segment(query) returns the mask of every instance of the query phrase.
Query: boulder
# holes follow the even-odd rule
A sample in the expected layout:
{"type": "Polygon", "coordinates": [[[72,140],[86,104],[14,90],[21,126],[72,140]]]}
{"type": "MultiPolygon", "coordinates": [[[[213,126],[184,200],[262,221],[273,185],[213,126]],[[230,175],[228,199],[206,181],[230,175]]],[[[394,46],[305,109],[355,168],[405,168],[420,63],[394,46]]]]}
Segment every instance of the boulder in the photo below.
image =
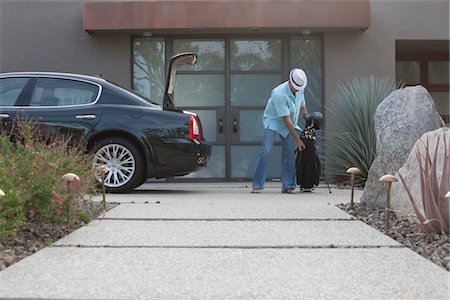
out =
{"type": "Polygon", "coordinates": [[[368,204],[384,207],[386,200],[386,190],[379,181],[380,177],[386,174],[395,174],[399,168],[403,166],[412,148],[418,139],[425,133],[429,131],[433,131],[444,126],[445,124],[437,111],[433,100],[427,90],[421,86],[408,87],[394,91],[380,103],[375,113],[374,117],[376,141],[376,157],[369,170],[368,178],[365,185],[361,201],[368,204]]]}
{"type": "Polygon", "coordinates": [[[426,151],[426,146],[428,143],[428,152],[432,161],[436,155],[437,170],[436,171],[438,182],[440,185],[443,172],[443,166],[445,159],[445,150],[449,155],[450,149],[450,129],[445,127],[434,131],[425,133],[415,144],[407,159],[405,164],[399,169],[396,175],[400,182],[392,185],[391,194],[391,206],[395,211],[398,216],[406,216],[415,215],[415,213],[409,197],[405,189],[404,185],[401,181],[398,172],[402,175],[408,188],[414,197],[418,208],[422,215],[424,215],[421,190],[420,175],[420,169],[419,162],[417,158],[417,151],[421,154],[422,166],[424,165],[424,159],[426,151]],[[436,151],[436,144],[439,139],[437,151],[436,151]]]}

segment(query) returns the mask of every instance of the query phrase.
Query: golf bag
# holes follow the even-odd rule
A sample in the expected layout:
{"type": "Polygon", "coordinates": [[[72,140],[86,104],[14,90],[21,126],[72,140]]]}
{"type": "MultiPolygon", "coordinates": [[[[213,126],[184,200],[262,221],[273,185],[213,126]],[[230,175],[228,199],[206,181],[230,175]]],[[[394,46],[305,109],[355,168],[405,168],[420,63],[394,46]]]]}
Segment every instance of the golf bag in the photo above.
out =
{"type": "Polygon", "coordinates": [[[323,116],[320,112],[315,112],[311,115],[306,113],[304,117],[305,121],[305,127],[300,137],[307,148],[297,152],[296,163],[296,175],[297,183],[302,191],[309,192],[316,186],[318,185],[321,173],[321,166],[318,154],[316,150],[315,141],[316,143],[316,130],[320,129],[323,116]]]}

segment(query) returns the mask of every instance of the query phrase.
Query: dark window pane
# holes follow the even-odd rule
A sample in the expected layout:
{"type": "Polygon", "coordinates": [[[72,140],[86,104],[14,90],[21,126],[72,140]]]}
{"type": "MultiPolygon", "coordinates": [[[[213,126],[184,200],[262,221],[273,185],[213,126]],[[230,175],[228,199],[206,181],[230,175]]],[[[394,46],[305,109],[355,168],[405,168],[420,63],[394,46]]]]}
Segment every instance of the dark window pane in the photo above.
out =
{"type": "Polygon", "coordinates": [[[174,93],[174,102],[177,107],[194,106],[223,106],[225,101],[225,84],[224,75],[185,74],[187,75],[177,75],[174,93]]]}
{"type": "Polygon", "coordinates": [[[447,124],[448,127],[448,123],[450,123],[449,119],[450,113],[450,96],[449,92],[432,92],[430,93],[435,103],[436,109],[441,116],[447,124]]]}
{"type": "Polygon", "coordinates": [[[272,89],[274,88],[282,82],[282,78],[280,74],[241,74],[237,75],[231,75],[231,106],[265,106],[271,94],[272,89]]]}
{"type": "Polygon", "coordinates": [[[415,84],[419,84],[420,82],[420,62],[418,61],[397,61],[396,64],[396,77],[397,81],[399,81],[408,85],[415,84]]]}
{"type": "Polygon", "coordinates": [[[94,102],[97,98],[99,90],[99,86],[81,81],[61,79],[49,78],[39,78],[35,86],[30,104],[30,106],[56,106],[77,105],[86,104],[94,102]]]}
{"type": "MultiPolygon", "coordinates": [[[[261,146],[231,146],[231,165],[232,167],[231,174],[233,178],[244,178],[248,179],[253,178],[257,162],[258,157],[261,150],[261,146]]],[[[267,178],[281,178],[281,167],[282,155],[281,146],[275,145],[272,150],[271,154],[271,158],[269,161],[267,169],[267,178]]]]}
{"type": "Polygon", "coordinates": [[[317,38],[299,38],[290,38],[290,54],[291,68],[300,68],[304,70],[308,78],[308,85],[305,90],[305,98],[307,106],[309,112],[322,111],[322,55],[321,48],[322,50],[321,40],[317,38]]]}
{"type": "Polygon", "coordinates": [[[225,64],[225,41],[203,40],[179,39],[174,41],[174,54],[185,52],[193,52],[197,53],[198,59],[196,65],[188,65],[180,67],[179,70],[184,71],[223,71],[225,64]]]}
{"type": "Polygon", "coordinates": [[[428,62],[428,73],[429,83],[432,84],[449,84],[449,62],[447,61],[432,61],[428,62]]]}
{"type": "Polygon", "coordinates": [[[162,104],[162,100],[164,95],[165,85],[165,43],[163,38],[135,38],[133,45],[133,89],[139,94],[157,103],[162,104]]]}
{"type": "Polygon", "coordinates": [[[26,84],[29,78],[5,78],[0,80],[0,106],[13,106],[26,84]]]}
{"type": "Polygon", "coordinates": [[[274,70],[281,70],[281,40],[277,39],[266,39],[262,40],[231,40],[231,70],[236,71],[251,71],[274,70]]]}
{"type": "Polygon", "coordinates": [[[264,132],[263,121],[262,121],[264,110],[239,110],[239,142],[258,142],[262,141],[262,137],[264,132]]]}

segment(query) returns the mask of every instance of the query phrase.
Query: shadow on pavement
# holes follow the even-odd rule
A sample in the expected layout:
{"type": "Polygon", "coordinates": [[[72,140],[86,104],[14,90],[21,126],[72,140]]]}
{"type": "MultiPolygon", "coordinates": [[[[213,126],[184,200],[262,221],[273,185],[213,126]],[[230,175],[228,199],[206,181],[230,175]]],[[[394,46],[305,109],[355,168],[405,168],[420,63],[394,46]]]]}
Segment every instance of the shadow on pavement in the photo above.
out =
{"type": "Polygon", "coordinates": [[[203,191],[184,190],[163,189],[162,189],[144,189],[140,188],[126,194],[195,194],[203,191]]]}

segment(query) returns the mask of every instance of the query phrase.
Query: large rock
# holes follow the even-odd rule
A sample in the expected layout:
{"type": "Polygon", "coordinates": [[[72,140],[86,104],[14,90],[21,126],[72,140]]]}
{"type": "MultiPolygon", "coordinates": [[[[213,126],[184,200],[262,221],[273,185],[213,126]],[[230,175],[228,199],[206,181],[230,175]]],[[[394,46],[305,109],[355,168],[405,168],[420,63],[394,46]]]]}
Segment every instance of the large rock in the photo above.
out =
{"type": "MultiPolygon", "coordinates": [[[[446,150],[449,156],[450,148],[450,128],[440,128],[440,129],[430,132],[425,133],[415,144],[404,165],[398,171],[396,176],[399,180],[399,182],[392,185],[391,196],[391,206],[396,212],[397,216],[404,216],[415,215],[413,207],[404,186],[400,180],[398,173],[402,175],[408,188],[414,197],[418,208],[421,214],[424,215],[421,190],[420,175],[420,166],[417,157],[417,150],[420,154],[422,166],[424,166],[424,159],[426,156],[426,146],[428,143],[428,152],[432,160],[436,157],[437,170],[436,171],[438,182],[440,185],[442,179],[445,152],[446,150]],[[439,141],[436,154],[436,144],[439,141]]],[[[444,195],[449,191],[445,190],[444,195]]]]}
{"type": "Polygon", "coordinates": [[[433,100],[427,90],[421,86],[408,87],[394,91],[379,105],[374,116],[376,140],[376,151],[377,155],[369,171],[368,177],[361,200],[363,202],[383,207],[386,201],[386,192],[383,186],[379,181],[380,177],[385,174],[395,174],[400,167],[405,163],[406,159],[417,140],[426,132],[435,130],[444,126],[444,123],[437,111],[433,100]]]}

